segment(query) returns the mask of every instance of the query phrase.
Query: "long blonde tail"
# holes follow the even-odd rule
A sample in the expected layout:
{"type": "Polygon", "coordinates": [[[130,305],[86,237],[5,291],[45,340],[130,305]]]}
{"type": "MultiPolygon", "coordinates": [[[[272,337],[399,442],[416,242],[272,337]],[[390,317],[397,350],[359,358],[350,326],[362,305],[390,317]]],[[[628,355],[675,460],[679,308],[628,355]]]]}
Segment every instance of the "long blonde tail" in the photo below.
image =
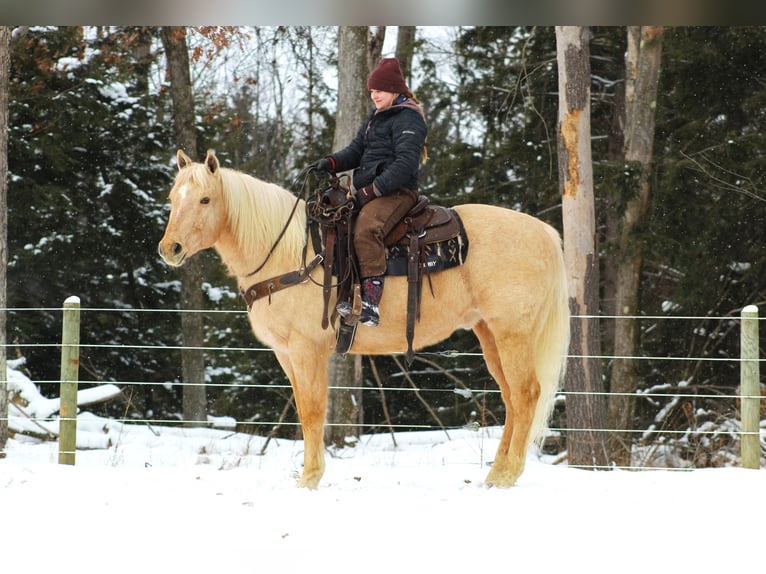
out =
{"type": "Polygon", "coordinates": [[[539,444],[547,428],[549,419],[553,409],[555,396],[561,386],[565,375],[570,336],[570,316],[567,280],[560,235],[550,226],[547,231],[557,246],[558,256],[555,264],[557,268],[543,308],[547,309],[547,315],[543,320],[543,325],[537,341],[535,366],[537,378],[540,385],[540,394],[529,437],[539,444]]]}

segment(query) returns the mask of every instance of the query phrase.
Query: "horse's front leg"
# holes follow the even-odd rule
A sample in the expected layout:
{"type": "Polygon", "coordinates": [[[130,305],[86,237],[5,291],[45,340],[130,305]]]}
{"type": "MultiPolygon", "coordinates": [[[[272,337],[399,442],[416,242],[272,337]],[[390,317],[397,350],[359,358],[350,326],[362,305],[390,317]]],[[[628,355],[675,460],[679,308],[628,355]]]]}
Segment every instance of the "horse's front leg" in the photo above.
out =
{"type": "Polygon", "coordinates": [[[326,414],[328,391],[328,366],[329,354],[314,354],[305,348],[300,352],[285,353],[275,352],[277,358],[288,377],[294,392],[297,410],[303,433],[304,445],[304,460],[303,471],[297,486],[313,489],[317,489],[325,469],[324,450],[324,426],[326,414]]]}

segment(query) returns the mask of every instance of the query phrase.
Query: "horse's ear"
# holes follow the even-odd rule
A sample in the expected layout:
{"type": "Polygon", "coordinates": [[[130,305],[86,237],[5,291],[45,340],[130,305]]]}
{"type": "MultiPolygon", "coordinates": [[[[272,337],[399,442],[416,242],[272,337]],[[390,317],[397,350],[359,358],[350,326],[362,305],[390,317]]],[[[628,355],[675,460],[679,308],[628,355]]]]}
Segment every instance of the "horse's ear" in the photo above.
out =
{"type": "Polygon", "coordinates": [[[219,163],[214,151],[209,149],[206,156],[205,163],[210,174],[214,174],[219,168],[219,163]]]}
{"type": "Polygon", "coordinates": [[[177,154],[177,165],[179,170],[192,164],[192,160],[182,149],[178,149],[177,154]]]}

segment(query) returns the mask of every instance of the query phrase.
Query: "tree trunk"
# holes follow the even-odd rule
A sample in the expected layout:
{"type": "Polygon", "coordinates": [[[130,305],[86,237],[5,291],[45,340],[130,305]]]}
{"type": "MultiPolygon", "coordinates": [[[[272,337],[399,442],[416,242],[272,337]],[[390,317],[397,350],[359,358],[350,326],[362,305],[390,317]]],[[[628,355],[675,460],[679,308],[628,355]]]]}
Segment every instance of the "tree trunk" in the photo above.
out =
{"type": "Polygon", "coordinates": [[[400,26],[398,29],[396,49],[396,56],[399,61],[402,72],[407,82],[408,86],[412,87],[411,81],[412,75],[412,63],[414,54],[417,26],[400,26]]]}
{"type": "Polygon", "coordinates": [[[556,26],[559,88],[558,163],[563,215],[565,261],[569,280],[570,306],[572,316],[570,355],[565,384],[566,393],[567,445],[569,464],[581,466],[607,466],[605,433],[597,429],[605,429],[606,415],[600,359],[600,340],[598,316],[598,263],[590,138],[590,77],[589,48],[586,40],[587,28],[556,26]]]}
{"type": "Polygon", "coordinates": [[[396,56],[400,64],[401,69],[408,86],[411,86],[412,72],[412,62],[414,50],[416,31],[416,26],[399,26],[397,35],[396,56]]]}
{"type": "MultiPolygon", "coordinates": [[[[189,260],[180,270],[182,285],[181,300],[182,357],[183,405],[183,418],[191,424],[206,424],[207,412],[205,380],[205,366],[203,350],[198,349],[203,346],[204,340],[201,314],[193,311],[203,309],[202,285],[202,260],[198,257],[189,260]]],[[[168,73],[170,80],[170,92],[173,105],[173,117],[176,145],[181,148],[194,160],[198,160],[193,97],[189,66],[189,59],[185,27],[162,27],[161,36],[166,55],[168,73]]]]}
{"type": "MultiPolygon", "coordinates": [[[[368,28],[364,26],[341,26],[339,30],[338,85],[338,103],[333,146],[334,150],[342,149],[352,140],[366,116],[371,102],[367,95],[366,81],[370,71],[368,64],[368,28]]],[[[347,444],[347,437],[359,437],[363,414],[361,384],[361,355],[342,355],[335,353],[330,358],[329,375],[330,385],[334,387],[329,391],[327,417],[328,423],[340,426],[327,426],[325,432],[325,443],[340,446],[347,444]]]]}
{"type": "Polygon", "coordinates": [[[11,28],[7,26],[0,26],[0,458],[5,458],[5,448],[8,437],[8,395],[6,353],[6,340],[7,276],[8,249],[7,244],[7,196],[8,140],[9,82],[10,68],[10,46],[11,28]]]}
{"type": "Polygon", "coordinates": [[[381,58],[382,54],[386,31],[386,26],[379,26],[374,29],[374,31],[368,29],[367,60],[368,71],[365,75],[365,91],[366,89],[366,78],[369,72],[373,70],[381,58]]]}
{"type": "MultiPolygon", "coordinates": [[[[650,196],[649,177],[651,167],[657,90],[661,60],[663,28],[651,26],[641,27],[628,27],[628,48],[626,52],[626,115],[624,152],[626,161],[634,164],[638,172],[637,186],[627,189],[626,208],[622,216],[618,233],[619,248],[617,265],[615,307],[617,316],[636,317],[639,304],[639,291],[643,249],[642,240],[634,235],[645,221],[650,196]]],[[[640,324],[637,319],[617,319],[615,324],[614,353],[616,357],[612,369],[608,414],[608,427],[614,429],[609,446],[611,457],[619,466],[631,466],[633,420],[635,413],[635,393],[637,386],[637,360],[621,358],[638,355],[640,324]]]]}
{"type": "MultiPolygon", "coordinates": [[[[602,352],[607,355],[614,355],[614,328],[616,311],[617,249],[617,230],[619,226],[619,214],[617,213],[621,195],[620,186],[622,184],[625,170],[624,146],[625,106],[625,85],[623,73],[615,88],[613,110],[607,144],[606,165],[601,167],[607,171],[605,180],[600,186],[599,204],[603,206],[603,219],[601,223],[604,229],[606,249],[602,250],[601,273],[600,279],[602,286],[601,311],[608,319],[602,323],[602,352]]],[[[626,52],[624,48],[614,48],[622,53],[626,52]]]]}

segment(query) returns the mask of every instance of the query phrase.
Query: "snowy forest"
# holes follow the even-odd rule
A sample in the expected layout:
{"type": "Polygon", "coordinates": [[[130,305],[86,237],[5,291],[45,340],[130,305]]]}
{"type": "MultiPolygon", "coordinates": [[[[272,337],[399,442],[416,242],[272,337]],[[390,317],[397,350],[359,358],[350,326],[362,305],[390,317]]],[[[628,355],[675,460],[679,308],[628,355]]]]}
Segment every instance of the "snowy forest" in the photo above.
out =
{"type": "MultiPolygon", "coordinates": [[[[187,50],[192,86],[197,157],[214,148],[221,163],[291,189],[300,170],[333,150],[338,98],[338,27],[200,27],[170,30],[157,27],[33,27],[14,29],[9,41],[7,223],[7,358],[23,360],[23,369],[46,396],[57,396],[62,302],[73,294],[82,300],[80,387],[113,382],[122,390],[121,399],[94,407],[99,414],[127,421],[184,421],[182,351],[185,341],[181,309],[197,309],[202,326],[204,367],[206,415],[236,419],[240,431],[266,435],[278,420],[287,423],[278,432],[295,437],[297,419],[286,380],[274,357],[251,336],[239,292],[213,252],[200,255],[194,283],[159,260],[156,249],[166,221],[177,148],[168,47],[181,34],[187,50]],[[184,300],[184,282],[197,296],[192,304],[184,300]]],[[[766,305],[766,27],[666,27],[655,40],[659,62],[648,165],[626,154],[626,59],[631,35],[626,27],[589,27],[590,129],[599,272],[598,299],[600,361],[608,428],[627,429],[628,450],[645,449],[631,464],[652,464],[652,454],[662,448],[664,465],[718,466],[732,464],[738,455],[739,313],[745,305],[766,305]],[[637,289],[631,313],[618,309],[619,269],[626,260],[634,261],[637,289]],[[619,373],[625,391],[620,333],[632,344],[630,404],[610,403],[619,373]],[[636,224],[628,228],[624,217],[640,201],[636,224]],[[618,315],[630,315],[633,332],[621,331],[618,315]]],[[[410,55],[405,71],[427,117],[429,160],[421,170],[421,191],[435,204],[490,203],[529,213],[563,231],[557,144],[559,102],[556,36],[554,27],[371,27],[365,31],[370,55],[410,55]]],[[[457,333],[439,347],[419,353],[409,371],[396,356],[362,359],[363,432],[386,432],[390,425],[403,428],[502,424],[502,404],[471,332],[457,333]],[[419,388],[421,392],[382,392],[383,387],[419,388]]],[[[550,427],[566,429],[566,399],[561,395],[550,427]]],[[[552,453],[565,452],[563,441],[551,440],[546,447],[552,453]]],[[[766,348],[766,329],[761,329],[761,349],[766,348]]]]}

